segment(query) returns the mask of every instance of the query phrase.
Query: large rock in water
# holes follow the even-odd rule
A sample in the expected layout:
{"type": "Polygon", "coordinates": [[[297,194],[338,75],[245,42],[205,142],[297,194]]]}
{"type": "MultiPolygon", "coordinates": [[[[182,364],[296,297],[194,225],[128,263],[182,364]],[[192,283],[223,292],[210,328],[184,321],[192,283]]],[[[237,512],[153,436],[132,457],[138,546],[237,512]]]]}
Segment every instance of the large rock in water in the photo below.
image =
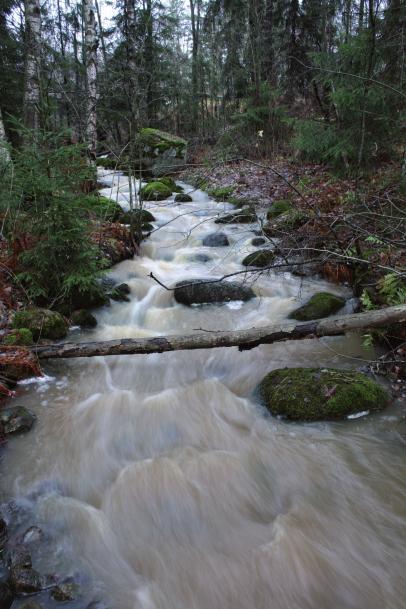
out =
{"type": "Polygon", "coordinates": [[[16,312],[14,316],[13,323],[13,328],[28,328],[32,333],[33,339],[36,341],[41,338],[57,340],[65,337],[68,329],[68,324],[61,314],[57,312],[41,308],[34,308],[16,312]]]}
{"type": "Polygon", "coordinates": [[[151,128],[140,129],[139,138],[143,152],[143,159],[148,165],[153,176],[162,176],[172,172],[186,163],[186,156],[187,142],[182,138],[160,130],[151,128]]]}
{"type": "Polygon", "coordinates": [[[308,321],[323,318],[333,314],[343,307],[346,304],[344,299],[333,294],[325,292],[320,292],[311,297],[311,299],[305,304],[294,311],[289,316],[289,318],[301,321],[308,321]]]}
{"type": "Polygon", "coordinates": [[[270,266],[274,259],[275,255],[273,251],[265,249],[259,250],[248,255],[242,260],[242,265],[246,266],[250,266],[260,268],[264,268],[270,266]]]}
{"type": "Polygon", "coordinates": [[[220,232],[216,232],[218,233],[213,233],[208,235],[204,238],[202,242],[203,246],[210,247],[220,247],[229,246],[229,240],[226,234],[220,232]]]}
{"type": "Polygon", "coordinates": [[[189,306],[196,304],[205,304],[224,303],[232,301],[247,301],[255,297],[255,294],[250,287],[236,282],[223,282],[213,283],[206,279],[193,279],[182,281],[176,284],[174,292],[175,300],[180,303],[189,306]]]}
{"type": "Polygon", "coordinates": [[[26,432],[30,430],[37,417],[29,410],[21,406],[13,406],[0,409],[0,424],[5,434],[20,433],[26,432]]]}
{"type": "Polygon", "coordinates": [[[291,420],[302,421],[309,421],[339,419],[360,411],[376,411],[385,407],[389,401],[389,395],[380,385],[363,374],[353,371],[342,371],[334,369],[302,368],[274,370],[263,379],[259,387],[260,396],[264,404],[273,415],[280,415],[291,420]]]}

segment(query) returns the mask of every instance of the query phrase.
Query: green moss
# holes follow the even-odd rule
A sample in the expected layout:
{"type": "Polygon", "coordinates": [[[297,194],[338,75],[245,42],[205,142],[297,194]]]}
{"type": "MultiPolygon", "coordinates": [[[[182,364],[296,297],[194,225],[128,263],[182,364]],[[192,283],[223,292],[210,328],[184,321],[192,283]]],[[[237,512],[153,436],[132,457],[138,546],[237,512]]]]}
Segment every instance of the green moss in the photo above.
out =
{"type": "Polygon", "coordinates": [[[75,311],[71,314],[71,321],[72,325],[77,325],[83,327],[89,327],[89,328],[97,326],[97,320],[89,311],[84,309],[79,310],[75,311]]]}
{"type": "Polygon", "coordinates": [[[343,307],[345,303],[344,299],[333,294],[325,292],[320,292],[311,297],[311,299],[304,305],[292,312],[289,316],[290,319],[295,319],[301,321],[307,321],[326,317],[336,312],[343,307]]]}
{"type": "Polygon", "coordinates": [[[171,189],[172,192],[182,193],[183,192],[183,188],[177,185],[174,179],[168,176],[163,176],[165,177],[160,177],[157,181],[161,182],[162,183],[166,186],[171,189]]]}
{"type": "Polygon", "coordinates": [[[142,231],[145,232],[152,232],[150,231],[154,230],[154,226],[152,224],[148,223],[144,223],[143,225],[142,223],[142,231]]]}
{"type": "Polygon", "coordinates": [[[218,224],[226,224],[237,223],[241,224],[248,223],[253,223],[257,221],[256,213],[248,209],[244,209],[239,212],[234,213],[223,216],[214,221],[218,224]]]}
{"type": "Polygon", "coordinates": [[[15,345],[30,346],[34,342],[33,335],[30,329],[21,327],[17,330],[13,330],[8,334],[4,337],[3,344],[11,346],[15,345]]]}
{"type": "Polygon", "coordinates": [[[141,191],[142,196],[144,200],[151,201],[158,201],[166,199],[170,197],[173,191],[160,181],[153,181],[144,186],[141,191]]]}
{"type": "Polygon", "coordinates": [[[41,338],[54,339],[54,340],[66,337],[68,327],[67,323],[59,312],[38,308],[34,308],[16,312],[13,321],[13,328],[20,329],[24,328],[30,330],[35,341],[41,338]]]}
{"type": "Polygon", "coordinates": [[[241,208],[245,206],[252,207],[253,209],[258,202],[258,201],[253,200],[253,199],[241,197],[242,198],[233,197],[235,196],[230,196],[227,200],[228,202],[237,208],[241,208]]]}
{"type": "Polygon", "coordinates": [[[226,201],[234,191],[234,187],[232,186],[227,186],[223,187],[220,187],[212,188],[208,190],[208,194],[217,201],[226,201]]]}
{"type": "Polygon", "coordinates": [[[123,212],[121,206],[116,202],[111,199],[97,195],[82,195],[74,200],[73,205],[77,208],[79,212],[82,211],[91,216],[104,220],[113,222],[117,221],[123,212]]]}
{"type": "Polygon", "coordinates": [[[120,222],[123,224],[131,224],[132,221],[135,224],[142,224],[146,222],[152,222],[156,220],[152,213],[147,210],[143,209],[135,209],[135,210],[121,213],[120,222]]]}
{"type": "Polygon", "coordinates": [[[183,194],[177,194],[175,198],[175,202],[182,203],[194,202],[191,196],[187,194],[181,193],[183,194]]]}
{"type": "Polygon", "coordinates": [[[291,210],[292,208],[292,203],[288,200],[278,200],[273,202],[267,213],[267,219],[271,219],[281,215],[291,210]]]}
{"type": "Polygon", "coordinates": [[[376,411],[385,407],[389,401],[389,395],[380,385],[361,373],[350,371],[341,371],[333,369],[301,368],[273,370],[264,378],[259,387],[259,393],[264,404],[273,415],[280,415],[292,420],[301,421],[309,421],[335,419],[343,418],[351,414],[362,411],[376,411]]]}
{"type": "Polygon", "coordinates": [[[159,154],[171,149],[176,149],[178,155],[183,156],[187,145],[186,140],[172,134],[153,128],[144,128],[140,130],[139,138],[142,144],[148,148],[156,150],[159,154]]]}
{"type": "Polygon", "coordinates": [[[274,258],[274,253],[270,250],[265,249],[263,250],[259,250],[248,255],[243,259],[242,264],[245,266],[250,266],[263,268],[269,266],[272,262],[274,258]]]}

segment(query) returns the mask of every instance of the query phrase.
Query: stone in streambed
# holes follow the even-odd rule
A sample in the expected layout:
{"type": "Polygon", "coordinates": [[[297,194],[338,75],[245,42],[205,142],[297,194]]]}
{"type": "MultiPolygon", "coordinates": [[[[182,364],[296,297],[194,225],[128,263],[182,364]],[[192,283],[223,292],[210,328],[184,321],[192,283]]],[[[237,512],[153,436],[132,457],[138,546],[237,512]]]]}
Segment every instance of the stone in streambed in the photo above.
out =
{"type": "Polygon", "coordinates": [[[188,306],[195,304],[219,304],[234,301],[247,301],[255,297],[255,294],[249,286],[234,282],[220,282],[214,283],[207,279],[195,279],[185,280],[176,284],[174,292],[175,300],[179,303],[188,306]]]}
{"type": "Polygon", "coordinates": [[[321,292],[316,294],[305,304],[294,311],[289,316],[289,318],[301,321],[308,321],[323,318],[333,314],[343,307],[346,304],[344,299],[328,292],[321,292]]]}
{"type": "Polygon", "coordinates": [[[4,549],[8,538],[7,525],[4,519],[0,518],[0,557],[4,549]]]}
{"type": "Polygon", "coordinates": [[[46,309],[40,308],[32,308],[16,312],[13,319],[13,328],[18,329],[26,328],[30,330],[35,341],[43,338],[57,340],[65,337],[68,329],[68,324],[64,318],[60,313],[46,309]]]}
{"type": "Polygon", "coordinates": [[[215,224],[227,224],[236,223],[240,224],[249,223],[253,223],[257,221],[257,215],[252,211],[248,209],[242,209],[241,211],[223,216],[215,220],[215,224]]]}
{"type": "Polygon", "coordinates": [[[110,294],[110,298],[116,301],[130,301],[130,298],[128,296],[131,292],[130,287],[125,283],[124,283],[117,286],[112,290],[110,294]]]}
{"type": "Polygon", "coordinates": [[[188,257],[187,261],[189,262],[193,262],[206,263],[212,260],[212,258],[206,254],[202,253],[197,253],[188,257]]]}
{"type": "Polygon", "coordinates": [[[229,240],[226,234],[219,232],[213,233],[206,236],[202,241],[202,245],[208,247],[224,247],[230,245],[229,240]]]}
{"type": "Polygon", "coordinates": [[[84,309],[80,309],[75,311],[71,314],[71,321],[72,325],[78,326],[86,328],[94,328],[97,324],[97,320],[88,310],[84,309]]]}
{"type": "Polygon", "coordinates": [[[274,253],[270,250],[259,250],[248,255],[242,260],[242,265],[246,266],[250,266],[259,268],[263,268],[269,266],[273,262],[274,258],[274,253]]]}
{"type": "Polygon", "coordinates": [[[362,411],[370,412],[379,410],[385,407],[389,401],[389,395],[380,385],[363,374],[353,371],[344,371],[333,369],[305,368],[275,369],[263,379],[259,386],[259,393],[262,401],[272,415],[279,415],[295,421],[309,421],[341,419],[349,415],[362,411]]]}
{"type": "Polygon", "coordinates": [[[5,434],[21,433],[29,431],[31,429],[36,418],[34,414],[27,409],[21,406],[14,406],[0,409],[0,423],[5,434]]]}
{"type": "Polygon", "coordinates": [[[134,225],[147,223],[155,221],[155,218],[151,212],[145,209],[135,209],[131,211],[122,212],[120,219],[120,223],[125,224],[129,224],[133,223],[134,225]]]}
{"type": "Polygon", "coordinates": [[[16,595],[24,595],[39,592],[42,588],[42,579],[40,574],[35,570],[31,568],[21,567],[13,567],[10,572],[10,583],[12,588],[16,595]]]}
{"type": "Polygon", "coordinates": [[[155,181],[149,183],[141,189],[141,193],[144,200],[149,201],[159,201],[167,199],[172,196],[172,189],[163,183],[159,181],[155,181]]]}
{"type": "Polygon", "coordinates": [[[252,239],[251,244],[253,246],[260,246],[266,243],[266,239],[262,237],[256,237],[252,239]]]}
{"type": "Polygon", "coordinates": [[[33,601],[29,601],[26,603],[23,604],[25,605],[20,606],[20,609],[43,609],[42,605],[41,605],[38,603],[33,601]]]}
{"type": "Polygon", "coordinates": [[[193,202],[193,200],[191,196],[187,194],[183,193],[182,193],[175,195],[175,202],[180,203],[184,203],[193,202]]]}
{"type": "Polygon", "coordinates": [[[62,602],[72,601],[76,598],[78,590],[78,585],[71,581],[67,581],[59,584],[52,589],[51,594],[52,598],[57,601],[62,602]]]}

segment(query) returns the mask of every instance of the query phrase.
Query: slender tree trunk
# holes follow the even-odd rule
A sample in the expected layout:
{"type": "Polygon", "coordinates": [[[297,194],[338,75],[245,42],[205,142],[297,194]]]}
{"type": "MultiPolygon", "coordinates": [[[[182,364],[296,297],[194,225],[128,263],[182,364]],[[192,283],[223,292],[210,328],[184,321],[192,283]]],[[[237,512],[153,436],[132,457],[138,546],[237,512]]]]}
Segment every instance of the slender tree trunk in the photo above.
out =
{"type": "Polygon", "coordinates": [[[7,145],[7,140],[1,109],[0,107],[0,165],[4,165],[4,163],[8,163],[10,159],[9,151],[7,145]]]}
{"type": "Polygon", "coordinates": [[[153,23],[152,0],[146,0],[145,23],[146,32],[145,33],[145,60],[146,82],[146,112],[149,124],[155,117],[155,108],[156,104],[154,100],[155,96],[154,77],[154,56],[153,33],[153,23]]]}
{"type": "Polygon", "coordinates": [[[96,35],[95,10],[93,0],[83,0],[85,28],[85,44],[87,95],[86,132],[86,139],[89,163],[92,165],[96,165],[97,141],[97,51],[98,43],[96,35]]]}
{"type": "Polygon", "coordinates": [[[199,107],[198,98],[198,74],[199,38],[199,30],[200,4],[200,0],[190,0],[191,21],[192,33],[192,107],[191,112],[193,127],[198,130],[198,111],[199,107]]]}
{"type": "Polygon", "coordinates": [[[26,54],[25,77],[24,112],[24,122],[26,127],[38,132],[40,125],[39,115],[40,107],[40,69],[41,47],[41,16],[39,0],[25,0],[25,18],[26,54]]]}
{"type": "MultiPolygon", "coordinates": [[[[139,122],[142,102],[137,104],[137,73],[136,50],[136,15],[135,11],[134,0],[125,0],[124,27],[127,69],[128,77],[128,103],[130,111],[130,116],[129,135],[130,141],[134,141],[134,136],[139,122]]],[[[141,112],[144,114],[145,109],[141,112]]]]}
{"type": "Polygon", "coordinates": [[[271,85],[275,85],[274,62],[273,30],[274,12],[274,0],[266,0],[263,27],[264,53],[263,70],[263,78],[271,85]]]}

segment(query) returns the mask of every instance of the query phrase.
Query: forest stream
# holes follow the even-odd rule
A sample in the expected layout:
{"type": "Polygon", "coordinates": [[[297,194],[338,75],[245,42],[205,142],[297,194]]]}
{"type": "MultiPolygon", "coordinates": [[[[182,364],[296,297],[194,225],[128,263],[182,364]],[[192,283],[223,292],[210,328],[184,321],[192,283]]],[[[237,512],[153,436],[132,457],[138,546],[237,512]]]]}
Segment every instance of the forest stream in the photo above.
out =
{"type": "MultiPolygon", "coordinates": [[[[1,500],[13,506],[16,524],[22,531],[35,521],[45,534],[33,556],[40,572],[68,572],[108,608],[124,609],[403,609],[405,600],[404,541],[406,509],[405,424],[396,402],[381,413],[333,423],[295,424],[271,417],[260,404],[255,388],[271,369],[298,366],[361,367],[371,356],[358,335],[264,345],[243,353],[233,348],[61,361],[45,364],[45,376],[23,383],[17,402],[37,413],[37,424],[28,436],[11,438],[2,461],[1,500]]],[[[350,290],[318,279],[304,279],[288,273],[264,273],[248,280],[258,297],[246,302],[186,307],[175,302],[173,295],[148,276],[151,272],[168,287],[184,279],[219,277],[242,270],[241,259],[254,250],[255,225],[217,225],[214,218],[233,206],[211,200],[207,194],[182,183],[194,202],[179,205],[173,199],[147,205],[157,219],[150,237],[142,243],[140,255],[113,268],[108,275],[117,283],[127,282],[131,290],[129,302],[116,302],[95,312],[99,326],[86,332],[72,327],[68,341],[77,341],[211,332],[263,326],[280,321],[313,294],[324,289],[351,298],[350,290]],[[229,246],[203,247],[203,237],[219,231],[228,237],[229,246]]],[[[129,183],[125,175],[99,170],[106,186],[101,193],[128,206],[129,183]]],[[[39,597],[45,608],[59,606],[43,592],[39,597]]],[[[86,607],[80,599],[71,606],[86,607]]],[[[12,607],[24,604],[21,598],[12,607]]]]}

